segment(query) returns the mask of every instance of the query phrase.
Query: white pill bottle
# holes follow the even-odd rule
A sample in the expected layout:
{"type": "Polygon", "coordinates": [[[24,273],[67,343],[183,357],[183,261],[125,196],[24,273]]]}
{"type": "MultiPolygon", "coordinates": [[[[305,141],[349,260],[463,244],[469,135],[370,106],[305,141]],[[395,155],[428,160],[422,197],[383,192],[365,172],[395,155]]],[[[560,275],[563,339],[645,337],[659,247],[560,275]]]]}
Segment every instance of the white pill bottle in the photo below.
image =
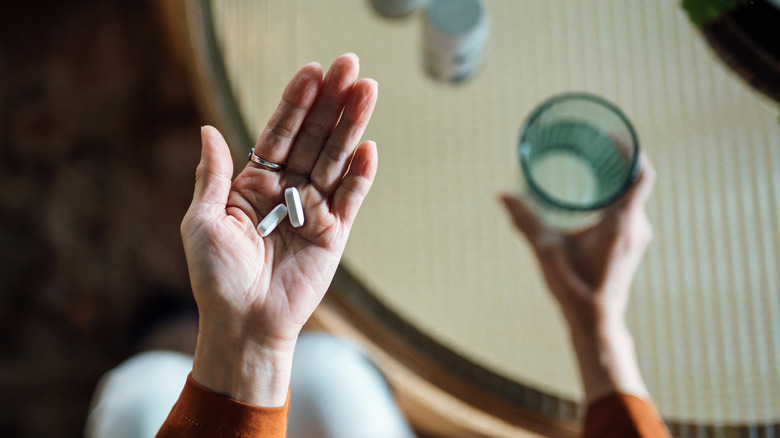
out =
{"type": "Polygon", "coordinates": [[[431,77],[444,82],[460,82],[468,78],[475,72],[482,62],[484,49],[489,35],[490,21],[483,0],[431,0],[425,10],[422,43],[423,41],[423,64],[426,71],[431,77]]]}

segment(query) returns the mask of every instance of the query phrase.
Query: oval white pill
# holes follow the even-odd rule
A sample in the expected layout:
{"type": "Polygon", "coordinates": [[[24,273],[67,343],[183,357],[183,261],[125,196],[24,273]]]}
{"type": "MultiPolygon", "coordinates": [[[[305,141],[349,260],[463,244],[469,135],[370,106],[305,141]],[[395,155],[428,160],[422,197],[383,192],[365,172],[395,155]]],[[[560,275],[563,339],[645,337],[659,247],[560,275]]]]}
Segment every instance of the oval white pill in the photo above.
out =
{"type": "Polygon", "coordinates": [[[257,230],[261,237],[265,237],[271,233],[277,226],[287,216],[288,212],[287,206],[283,204],[279,204],[257,225],[257,230]]]}
{"type": "Polygon", "coordinates": [[[301,199],[298,190],[294,187],[290,187],[285,190],[285,199],[291,223],[293,227],[299,227],[303,225],[305,220],[301,199]]]}

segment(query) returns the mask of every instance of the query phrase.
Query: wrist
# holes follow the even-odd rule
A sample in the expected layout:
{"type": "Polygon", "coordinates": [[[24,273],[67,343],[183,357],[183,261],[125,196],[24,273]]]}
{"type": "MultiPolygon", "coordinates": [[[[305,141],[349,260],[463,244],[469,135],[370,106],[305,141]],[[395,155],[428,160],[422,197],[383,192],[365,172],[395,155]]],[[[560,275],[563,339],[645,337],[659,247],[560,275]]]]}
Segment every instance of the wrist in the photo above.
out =
{"type": "Polygon", "coordinates": [[[616,318],[607,320],[600,320],[594,323],[580,324],[569,324],[570,336],[575,345],[581,345],[590,349],[606,352],[617,350],[625,351],[627,348],[633,350],[633,340],[625,322],[622,318],[616,318]]]}
{"type": "Polygon", "coordinates": [[[602,339],[606,336],[619,333],[628,335],[628,331],[624,316],[622,312],[607,312],[602,309],[594,309],[587,312],[582,311],[569,313],[564,312],[565,318],[572,335],[578,334],[582,335],[586,335],[593,340],[602,339]]]}
{"type": "Polygon", "coordinates": [[[574,331],[585,332],[594,334],[611,330],[612,329],[625,329],[625,306],[617,302],[612,302],[596,299],[587,299],[574,302],[561,303],[562,312],[570,329],[574,331]]]}
{"type": "Polygon", "coordinates": [[[233,331],[222,328],[216,330],[201,324],[193,365],[192,377],[201,385],[213,391],[239,401],[258,406],[271,407],[279,407],[285,404],[289,387],[295,342],[263,342],[254,338],[242,335],[240,331],[233,331]]]}
{"type": "Polygon", "coordinates": [[[641,397],[647,397],[648,393],[642,378],[636,356],[633,339],[626,325],[623,316],[619,318],[601,319],[597,324],[582,326],[570,325],[571,336],[585,390],[586,402],[589,403],[605,395],[616,392],[635,395],[641,397]]]}

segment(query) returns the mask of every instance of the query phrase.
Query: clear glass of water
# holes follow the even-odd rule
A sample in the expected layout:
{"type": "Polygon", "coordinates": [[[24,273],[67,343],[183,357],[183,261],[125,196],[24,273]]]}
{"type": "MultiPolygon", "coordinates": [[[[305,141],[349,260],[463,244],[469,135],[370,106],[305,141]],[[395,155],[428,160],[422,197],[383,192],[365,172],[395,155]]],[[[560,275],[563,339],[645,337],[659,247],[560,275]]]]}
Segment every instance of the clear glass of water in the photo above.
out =
{"type": "Polygon", "coordinates": [[[634,128],[625,115],[613,104],[598,96],[586,93],[566,93],[552,97],[537,107],[528,118],[521,132],[519,151],[521,167],[527,191],[543,218],[551,225],[563,228],[582,228],[598,220],[603,209],[621,197],[634,181],[638,170],[639,146],[634,128]]]}

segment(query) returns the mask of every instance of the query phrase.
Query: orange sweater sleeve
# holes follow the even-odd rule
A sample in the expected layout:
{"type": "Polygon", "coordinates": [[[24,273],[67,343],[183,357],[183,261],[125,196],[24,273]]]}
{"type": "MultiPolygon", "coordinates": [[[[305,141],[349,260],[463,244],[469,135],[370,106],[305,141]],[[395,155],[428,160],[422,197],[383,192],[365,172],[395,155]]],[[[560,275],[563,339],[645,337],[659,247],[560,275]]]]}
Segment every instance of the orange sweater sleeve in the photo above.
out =
{"type": "Polygon", "coordinates": [[[289,396],[284,406],[276,408],[259,407],[234,400],[214,392],[198,384],[190,374],[179,398],[156,436],[161,438],[176,437],[212,437],[216,436],[243,437],[284,438],[286,434],[287,420],[289,408],[289,396]]]}
{"type": "Polygon", "coordinates": [[[584,425],[584,438],[654,438],[659,437],[672,438],[652,403],[635,396],[624,394],[614,393],[603,397],[591,403],[587,408],[584,425]]]}

